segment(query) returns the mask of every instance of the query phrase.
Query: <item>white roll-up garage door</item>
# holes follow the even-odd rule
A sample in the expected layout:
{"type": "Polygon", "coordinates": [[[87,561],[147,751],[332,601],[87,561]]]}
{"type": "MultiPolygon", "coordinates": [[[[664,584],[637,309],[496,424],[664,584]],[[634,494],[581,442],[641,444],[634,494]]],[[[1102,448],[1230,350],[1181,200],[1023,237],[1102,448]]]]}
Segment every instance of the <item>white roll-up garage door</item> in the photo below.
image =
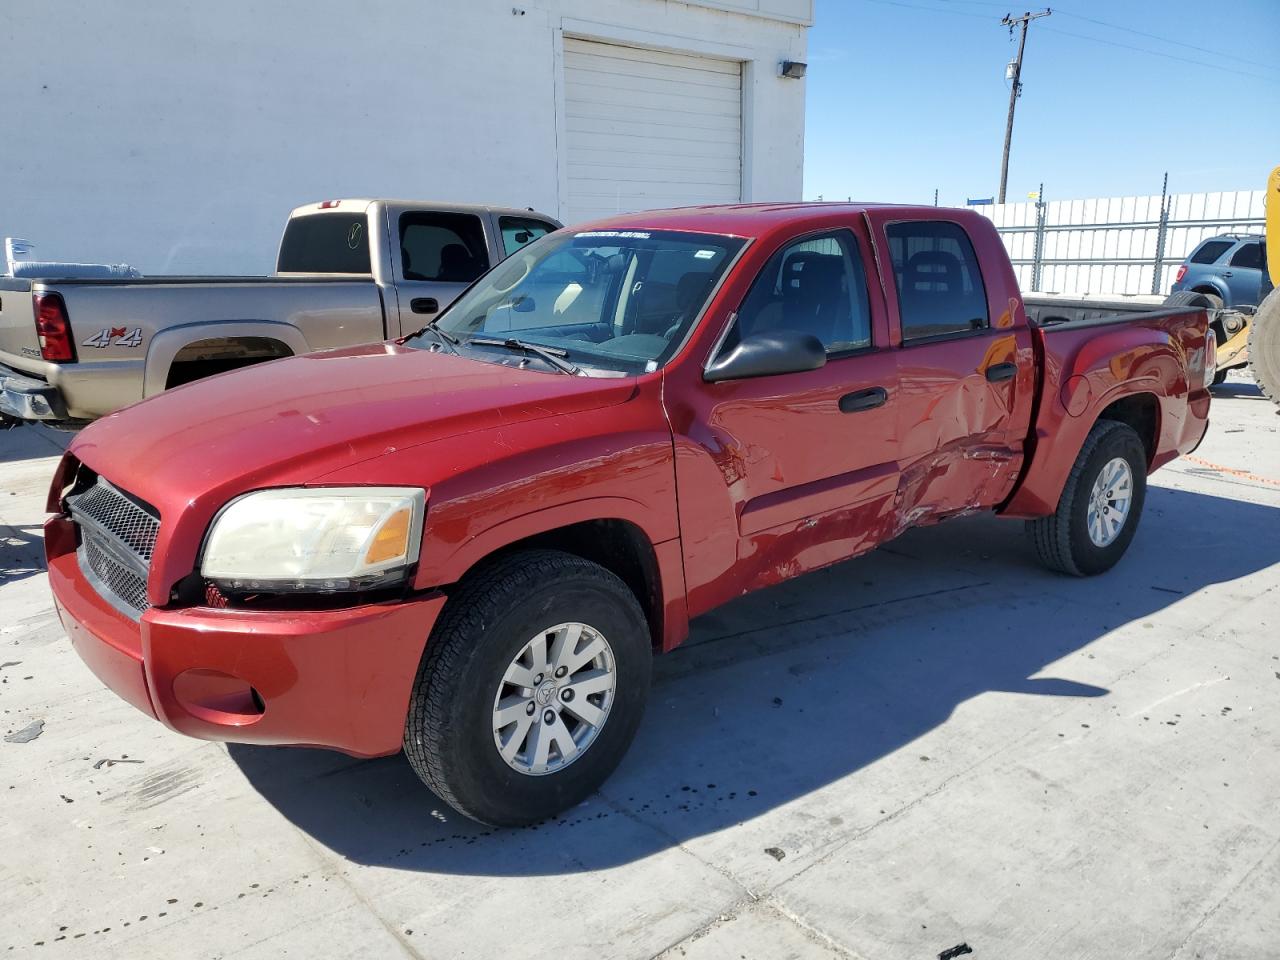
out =
{"type": "Polygon", "coordinates": [[[575,223],[621,212],[704,203],[729,203],[741,200],[742,124],[741,64],[737,62],[566,38],[564,52],[566,154],[568,195],[563,214],[566,222],[575,223]]]}

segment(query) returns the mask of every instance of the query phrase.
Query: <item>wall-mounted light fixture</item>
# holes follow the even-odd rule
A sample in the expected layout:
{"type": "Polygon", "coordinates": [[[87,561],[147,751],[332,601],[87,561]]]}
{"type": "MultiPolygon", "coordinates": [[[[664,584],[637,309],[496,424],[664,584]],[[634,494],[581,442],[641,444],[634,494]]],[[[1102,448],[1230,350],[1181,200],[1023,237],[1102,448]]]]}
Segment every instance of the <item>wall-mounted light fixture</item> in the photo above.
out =
{"type": "Polygon", "coordinates": [[[798,61],[783,60],[780,66],[780,76],[792,79],[801,79],[805,77],[807,69],[807,63],[798,61]]]}

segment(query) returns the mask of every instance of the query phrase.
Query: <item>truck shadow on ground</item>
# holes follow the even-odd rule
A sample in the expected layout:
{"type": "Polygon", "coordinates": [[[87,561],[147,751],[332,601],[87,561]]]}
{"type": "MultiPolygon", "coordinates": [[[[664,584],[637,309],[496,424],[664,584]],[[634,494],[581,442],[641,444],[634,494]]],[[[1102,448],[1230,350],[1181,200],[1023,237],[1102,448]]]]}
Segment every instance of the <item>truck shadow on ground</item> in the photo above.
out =
{"type": "MultiPolygon", "coordinates": [[[[871,767],[942,724],[971,722],[952,714],[965,701],[996,691],[1035,697],[1030,724],[1051,723],[1071,697],[1104,697],[1111,691],[1071,679],[1084,660],[1059,662],[1116,629],[1164,610],[1203,587],[1247,576],[1280,561],[1280,509],[1162,488],[1150,488],[1142,526],[1127,557],[1110,574],[1087,581],[1052,575],[1036,566],[1017,523],[980,516],[912,532],[874,553],[734,602],[699,621],[687,646],[657,661],[650,706],[635,745],[601,793],[557,820],[524,830],[490,830],[459,817],[424,788],[402,756],[364,762],[322,751],[232,745],[229,753],[254,788],[292,822],[337,853],[357,863],[436,873],[501,876],[562,874],[618,866],[751,819],[843,778],[869,793],[867,808],[883,806],[871,767]]],[[[1159,632],[1141,635],[1153,656],[1188,632],[1214,626],[1165,615],[1159,632]]],[[[1100,648],[1089,674],[1122,677],[1132,662],[1107,664],[1115,643],[1100,648]]],[[[921,773],[922,794],[942,775],[921,773]]],[[[975,726],[973,739],[991,735],[975,726]]]]}
{"type": "Polygon", "coordinates": [[[42,530],[40,526],[15,526],[0,524],[0,584],[15,582],[44,572],[45,567],[42,530]]]}
{"type": "Polygon", "coordinates": [[[75,435],[70,432],[56,431],[39,425],[21,425],[6,429],[0,426],[0,464],[60,456],[75,435]]]}

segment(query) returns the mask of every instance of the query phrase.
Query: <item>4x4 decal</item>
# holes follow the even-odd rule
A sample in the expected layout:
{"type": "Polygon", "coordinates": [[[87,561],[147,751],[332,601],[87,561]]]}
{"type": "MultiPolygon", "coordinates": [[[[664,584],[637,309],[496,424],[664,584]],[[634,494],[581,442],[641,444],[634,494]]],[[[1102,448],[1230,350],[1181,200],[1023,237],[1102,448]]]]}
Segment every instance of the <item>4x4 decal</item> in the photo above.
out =
{"type": "Polygon", "coordinates": [[[141,327],[128,328],[124,327],[110,327],[104,328],[82,342],[82,345],[100,348],[105,348],[112,345],[134,348],[138,347],[142,341],[141,327]]]}

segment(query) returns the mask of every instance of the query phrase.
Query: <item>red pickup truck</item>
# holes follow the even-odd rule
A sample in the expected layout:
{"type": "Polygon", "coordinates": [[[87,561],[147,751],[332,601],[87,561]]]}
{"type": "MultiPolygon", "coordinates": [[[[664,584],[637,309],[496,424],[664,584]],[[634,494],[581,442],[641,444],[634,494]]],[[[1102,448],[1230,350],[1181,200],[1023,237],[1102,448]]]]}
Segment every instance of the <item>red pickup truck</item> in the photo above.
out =
{"type": "Polygon", "coordinates": [[[480,279],[431,325],[402,340],[284,359],[181,387],[102,419],[77,435],[55,474],[45,531],[51,587],[63,623],[85,663],[126,701],[178,731],[198,738],[322,746],[365,757],[404,751],[424,782],[463,814],[491,824],[529,824],[579,802],[607,778],[633,739],[647,695],[652,654],[680,645],[692,619],[739,595],[866,552],[908,528],[982,510],[1025,520],[1041,559],[1064,574],[1097,574],[1118,562],[1137,530],[1148,472],[1197,446],[1206,429],[1216,354],[1204,311],[1183,309],[1076,319],[1022,298],[1001,241],[988,221],[967,211],[908,206],[780,204],[693,208],[623,216],[539,239],[480,279]]]}

